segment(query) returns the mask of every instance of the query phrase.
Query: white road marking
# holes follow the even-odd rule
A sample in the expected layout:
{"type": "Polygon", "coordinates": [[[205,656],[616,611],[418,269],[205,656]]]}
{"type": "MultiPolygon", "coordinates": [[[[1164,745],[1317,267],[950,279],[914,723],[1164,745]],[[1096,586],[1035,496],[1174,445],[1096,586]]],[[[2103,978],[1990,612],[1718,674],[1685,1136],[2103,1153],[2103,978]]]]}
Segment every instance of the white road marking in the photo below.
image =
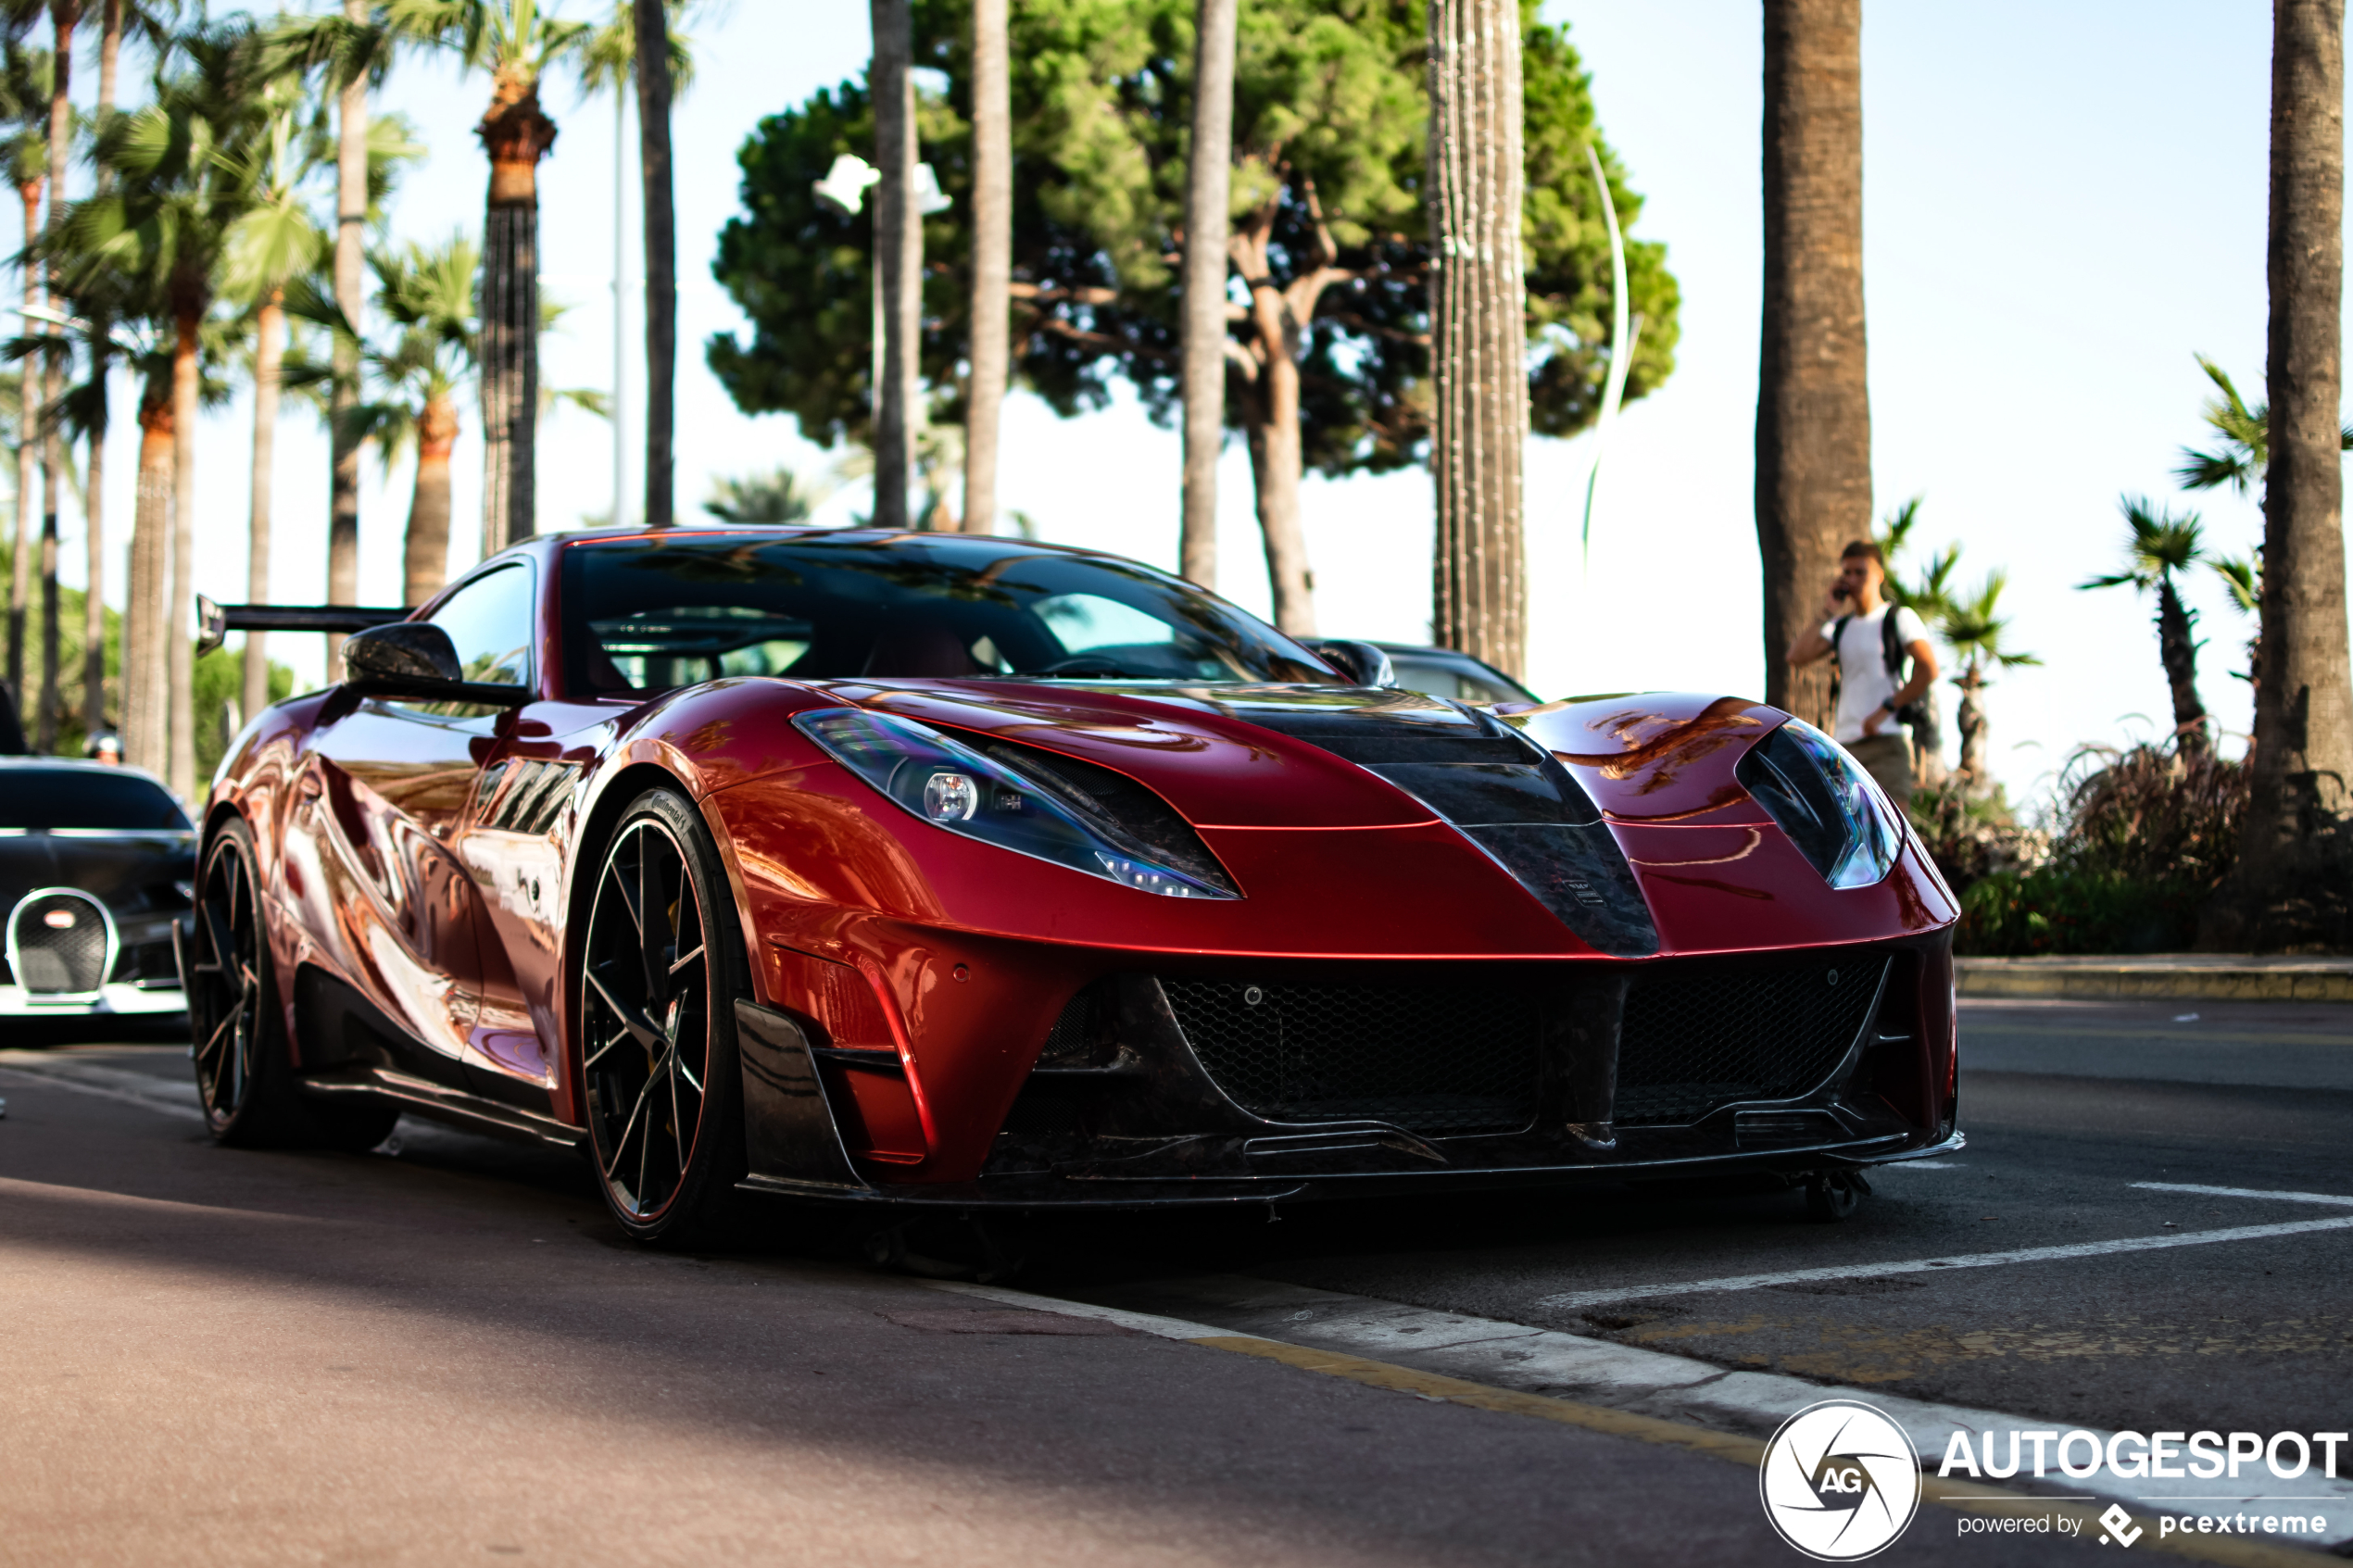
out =
{"type": "Polygon", "coordinates": [[[1781,1285],[1909,1274],[1941,1269],[1975,1268],[2070,1260],[2190,1246],[2270,1238],[2353,1228],[2353,1216],[2343,1218],[2256,1225],[1984,1253],[1796,1270],[1666,1284],[1642,1285],[1566,1293],[1540,1298],[1536,1306],[1555,1310],[1575,1310],[1589,1306],[1685,1294],[1750,1290],[1781,1285]]]}
{"type": "MultiPolygon", "coordinates": [[[[1123,1289],[1125,1298],[1225,1318],[1229,1327],[1119,1310],[998,1287],[926,1281],[932,1287],[1038,1310],[1101,1318],[1177,1340],[1247,1336],[1340,1352],[1506,1388],[1619,1409],[1765,1437],[1805,1405],[1833,1396],[1862,1399],[1890,1415],[1909,1436],[1931,1486],[1953,1435],[2072,1426],[2035,1416],[1909,1399],[1880,1387],[1854,1388],[1768,1373],[1729,1371],[1706,1362],[1646,1348],[1243,1276],[1189,1276],[1123,1289]]],[[[2320,1502],[2328,1505],[2329,1526],[2308,1540],[2323,1547],[2353,1540],[2353,1480],[2309,1474],[2289,1483],[2302,1490],[2254,1497],[2240,1490],[2255,1477],[2183,1478],[2162,1500],[2172,1503],[2320,1502]]],[[[2141,1504],[2130,1477],[2067,1480],[2092,1489],[2085,1496],[2141,1504]]],[[[2020,1493],[2016,1501],[2057,1501],[2051,1495],[2020,1493]]],[[[2111,1434],[2095,1430],[2104,1450],[2111,1434]]],[[[2054,1467],[2045,1484],[2063,1479],[2054,1467]]]]}
{"type": "Polygon", "coordinates": [[[2139,1189],[2206,1196],[2225,1197],[2348,1207],[2353,1207],[2353,1197],[2293,1191],[2251,1189],[2196,1185],[2141,1182],[2131,1185],[2139,1189]]]}

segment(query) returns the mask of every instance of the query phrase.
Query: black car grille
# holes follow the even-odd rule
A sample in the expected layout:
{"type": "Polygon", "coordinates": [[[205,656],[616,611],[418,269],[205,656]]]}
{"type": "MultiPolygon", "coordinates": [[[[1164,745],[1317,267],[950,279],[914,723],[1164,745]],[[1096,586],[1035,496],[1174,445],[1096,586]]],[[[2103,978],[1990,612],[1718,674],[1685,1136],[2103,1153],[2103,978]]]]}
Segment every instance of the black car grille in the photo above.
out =
{"type": "Polygon", "coordinates": [[[1627,998],[1619,1052],[1615,1120],[1619,1126],[1688,1125],[1728,1103],[1791,1098],[1815,1088],[1839,1065],[1865,1024],[1891,959],[1882,955],[1815,956],[1794,962],[1695,965],[1645,973],[1633,981],[1627,998]]]}
{"type": "Polygon", "coordinates": [[[1377,1121],[1425,1134],[1512,1133],[1531,1124],[1537,1109],[1541,1010],[1533,996],[1473,987],[1412,989],[1164,978],[1162,985],[1178,1023],[1205,1070],[1230,1099],[1255,1114],[1275,1122],[1377,1121]]]}
{"type": "Polygon", "coordinates": [[[73,995],[96,992],[105,982],[108,943],[106,914],[95,901],[82,894],[60,892],[39,895],[21,903],[13,916],[15,970],[19,984],[31,995],[73,995]]]}

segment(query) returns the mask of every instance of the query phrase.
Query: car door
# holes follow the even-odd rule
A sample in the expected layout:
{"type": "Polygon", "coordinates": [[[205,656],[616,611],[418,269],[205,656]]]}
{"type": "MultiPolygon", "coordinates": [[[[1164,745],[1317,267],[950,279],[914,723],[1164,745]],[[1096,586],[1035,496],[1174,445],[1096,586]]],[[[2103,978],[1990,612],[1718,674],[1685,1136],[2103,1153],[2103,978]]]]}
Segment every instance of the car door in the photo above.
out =
{"type": "MultiPolygon", "coordinates": [[[[327,890],[346,975],[371,1008],[346,1011],[340,1039],[306,1043],[308,1060],[344,1059],[411,1073],[448,1087],[472,1088],[465,1065],[478,1022],[484,950],[483,897],[458,849],[506,711],[476,704],[343,698],[317,732],[297,790],[327,890]]],[[[497,564],[449,593],[428,619],[448,633],[470,682],[528,686],[533,677],[534,571],[529,561],[497,564]]]]}

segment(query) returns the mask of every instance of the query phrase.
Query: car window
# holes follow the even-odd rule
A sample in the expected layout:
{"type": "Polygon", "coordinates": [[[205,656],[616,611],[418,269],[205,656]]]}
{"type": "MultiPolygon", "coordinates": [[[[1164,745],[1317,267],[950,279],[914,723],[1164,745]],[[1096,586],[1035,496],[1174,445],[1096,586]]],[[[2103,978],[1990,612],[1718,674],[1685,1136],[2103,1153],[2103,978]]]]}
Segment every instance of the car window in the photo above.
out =
{"type": "Polygon", "coordinates": [[[161,784],[136,772],[88,769],[0,768],[0,831],[102,830],[119,832],[190,830],[191,822],[161,784]]]}
{"type": "Polygon", "coordinates": [[[1525,694],[1449,661],[1391,652],[1390,659],[1396,679],[1402,687],[1434,696],[1478,705],[1528,701],[1525,694]]]}
{"type": "Polygon", "coordinates": [[[809,679],[985,677],[1127,682],[1337,684],[1338,674],[1282,633],[1178,578],[1118,558],[1073,554],[989,536],[750,535],[684,533],[665,539],[580,543],[564,552],[566,689],[576,695],[637,695],[732,675],[785,675],[809,679]]]}
{"type": "Polygon", "coordinates": [[[534,608],[531,571],[526,564],[513,563],[492,570],[460,587],[427,619],[449,634],[466,680],[487,684],[528,685],[531,680],[534,608]]]}

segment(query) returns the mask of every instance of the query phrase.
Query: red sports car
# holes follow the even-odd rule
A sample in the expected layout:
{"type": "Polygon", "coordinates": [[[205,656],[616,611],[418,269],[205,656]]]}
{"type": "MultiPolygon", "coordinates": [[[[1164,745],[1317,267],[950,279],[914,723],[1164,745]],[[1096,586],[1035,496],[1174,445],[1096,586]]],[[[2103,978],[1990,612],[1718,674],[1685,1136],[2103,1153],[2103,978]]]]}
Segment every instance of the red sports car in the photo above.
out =
{"type": "Polygon", "coordinates": [[[1837,745],[1783,712],[1740,698],[1655,694],[1478,708],[1382,685],[1383,656],[1365,644],[1302,645],[1182,580],[1113,556],[988,536],[743,528],[541,537],[491,559],[417,612],[230,609],[225,624],[346,629],[344,684],[271,708],[231,747],[203,813],[198,897],[184,947],[199,1087],[220,1141],[374,1145],[404,1110],[585,1150],[619,1223],[647,1241],[692,1236],[743,1189],[896,1206],[1259,1204],[1346,1194],[1743,1172],[1779,1175],[1831,1217],[1853,1207],[1869,1165],[1957,1148],[1950,894],[1898,813],[1837,745]]]}

